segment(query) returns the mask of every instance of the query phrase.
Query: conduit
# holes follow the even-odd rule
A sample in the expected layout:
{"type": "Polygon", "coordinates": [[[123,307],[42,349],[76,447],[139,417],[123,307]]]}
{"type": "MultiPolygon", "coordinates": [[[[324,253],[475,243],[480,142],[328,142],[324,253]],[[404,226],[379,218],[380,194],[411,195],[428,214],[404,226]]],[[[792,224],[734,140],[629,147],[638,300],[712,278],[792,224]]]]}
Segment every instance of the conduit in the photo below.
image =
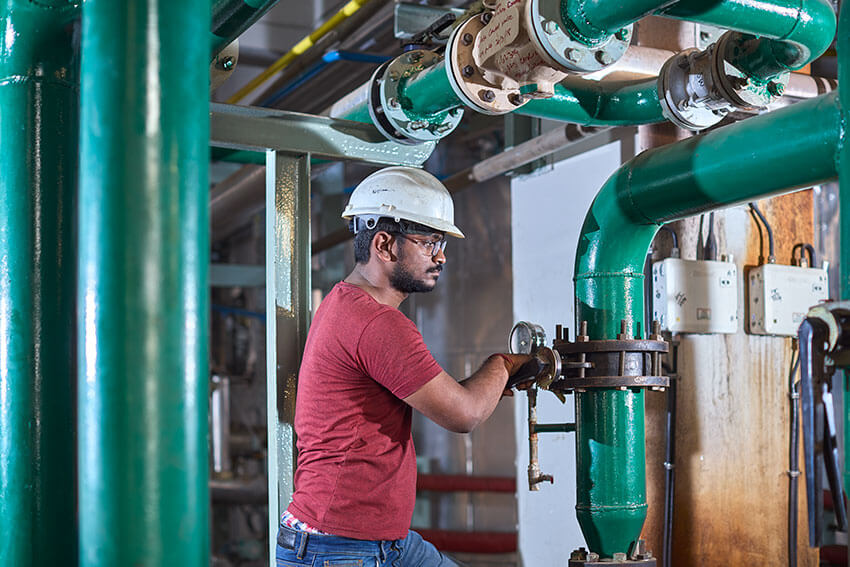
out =
{"type": "Polygon", "coordinates": [[[0,565],[38,567],[73,562],[77,550],[75,450],[73,388],[75,378],[75,267],[74,210],[76,205],[79,108],[79,50],[75,40],[79,29],[79,2],[38,3],[27,0],[7,0],[0,14],[0,28],[4,34],[0,47],[0,173],[0,384],[0,565]]]}
{"type": "Polygon", "coordinates": [[[348,17],[355,13],[370,0],[351,0],[325,23],[300,41],[288,52],[279,59],[271,66],[256,77],[234,94],[227,102],[232,103],[239,102],[252,92],[270,77],[284,68],[313,45],[319,39],[331,31],[348,17]]]}
{"type": "Polygon", "coordinates": [[[84,3],[79,226],[79,368],[78,394],[79,490],[80,563],[83,567],[124,565],[201,567],[209,565],[209,506],[207,430],[208,362],[208,192],[209,126],[208,91],[209,45],[197,39],[210,37],[210,9],[208,0],[136,0],[129,2],[90,0],[84,3]]]}
{"type": "MultiPolygon", "coordinates": [[[[634,329],[644,329],[643,268],[647,250],[661,224],[730,205],[816,184],[837,175],[835,157],[842,138],[841,116],[836,92],[669,145],[644,152],[621,167],[610,177],[594,201],[584,223],[578,245],[575,277],[577,321],[587,321],[590,339],[614,339],[620,331],[620,320],[628,320],[634,329]]],[[[630,543],[638,538],[645,518],[645,457],[643,392],[608,391],[576,393],[577,437],[577,516],[590,549],[606,556],[626,551],[630,543]]]]}

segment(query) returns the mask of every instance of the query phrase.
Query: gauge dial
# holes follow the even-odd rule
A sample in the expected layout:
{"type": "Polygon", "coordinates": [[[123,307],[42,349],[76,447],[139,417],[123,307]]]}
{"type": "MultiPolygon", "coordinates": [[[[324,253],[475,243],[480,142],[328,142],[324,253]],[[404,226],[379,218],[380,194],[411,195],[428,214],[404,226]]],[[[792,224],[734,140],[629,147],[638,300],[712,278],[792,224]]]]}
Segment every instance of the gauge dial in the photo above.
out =
{"type": "Polygon", "coordinates": [[[545,346],[546,340],[545,332],[541,326],[525,321],[520,321],[512,329],[509,341],[509,349],[512,354],[533,354],[540,347],[545,346]]]}

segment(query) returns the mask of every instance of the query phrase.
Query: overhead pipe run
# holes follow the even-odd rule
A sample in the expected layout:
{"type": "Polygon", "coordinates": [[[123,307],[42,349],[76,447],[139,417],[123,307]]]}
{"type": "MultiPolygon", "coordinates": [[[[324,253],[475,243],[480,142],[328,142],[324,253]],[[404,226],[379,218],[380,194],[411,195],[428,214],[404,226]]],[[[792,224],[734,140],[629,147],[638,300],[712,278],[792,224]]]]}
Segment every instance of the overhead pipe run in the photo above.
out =
{"type": "Polygon", "coordinates": [[[209,140],[208,77],[209,45],[197,39],[209,37],[210,9],[208,0],[134,0],[130,1],[90,0],[84,3],[81,111],[78,295],[78,408],[79,484],[80,565],[86,567],[122,565],[199,567],[209,565],[209,505],[207,430],[209,285],[208,188],[209,140]]]}
{"type": "Polygon", "coordinates": [[[28,0],[6,0],[0,13],[0,29],[4,30],[0,51],[0,216],[0,565],[39,567],[72,563],[77,550],[74,397],[76,359],[75,261],[77,246],[74,235],[77,180],[79,105],[79,32],[80,2],[39,3],[28,0]]]}
{"type": "MultiPolygon", "coordinates": [[[[639,330],[644,327],[643,270],[646,253],[661,224],[715,209],[823,182],[836,176],[836,153],[844,144],[841,109],[835,92],[644,153],[624,164],[611,176],[593,202],[580,234],[575,271],[576,322],[587,321],[587,332],[591,339],[615,339],[623,319],[639,330]]],[[[645,476],[644,401],[642,392],[620,391],[592,392],[576,393],[577,437],[577,516],[590,549],[605,557],[627,551],[629,544],[639,538],[645,515],[639,511],[645,506],[645,476]],[[602,471],[619,471],[611,475],[602,471]]]]}
{"type": "Polygon", "coordinates": [[[211,41],[212,57],[214,57],[277,4],[278,0],[213,0],[211,18],[211,41]]]}

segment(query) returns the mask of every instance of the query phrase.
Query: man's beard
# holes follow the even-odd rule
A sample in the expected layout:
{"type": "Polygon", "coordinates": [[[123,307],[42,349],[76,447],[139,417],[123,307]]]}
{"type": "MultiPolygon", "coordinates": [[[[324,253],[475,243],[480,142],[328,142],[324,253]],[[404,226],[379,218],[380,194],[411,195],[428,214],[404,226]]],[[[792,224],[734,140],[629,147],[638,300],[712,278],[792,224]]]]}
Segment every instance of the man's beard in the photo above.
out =
{"type": "MultiPolygon", "coordinates": [[[[396,264],[392,273],[391,272],[389,283],[395,289],[403,293],[431,292],[436,286],[436,281],[416,279],[410,271],[399,261],[396,264]]],[[[435,273],[439,274],[443,269],[443,265],[437,265],[427,271],[427,273],[435,273]]]]}

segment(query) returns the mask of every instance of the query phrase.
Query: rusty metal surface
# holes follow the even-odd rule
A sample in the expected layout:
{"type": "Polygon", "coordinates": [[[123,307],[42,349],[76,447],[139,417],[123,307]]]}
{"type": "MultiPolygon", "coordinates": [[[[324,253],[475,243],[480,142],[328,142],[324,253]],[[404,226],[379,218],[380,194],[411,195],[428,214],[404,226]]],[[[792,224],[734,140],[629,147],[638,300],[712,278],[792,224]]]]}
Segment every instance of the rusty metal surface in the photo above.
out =
{"type": "MultiPolygon", "coordinates": [[[[679,412],[677,442],[675,516],[672,565],[787,565],[787,537],[789,412],[787,392],[791,339],[746,335],[741,328],[736,335],[681,335],[679,361],[680,385],[678,395],[679,412]]],[[[647,397],[647,472],[649,512],[644,532],[650,547],[660,555],[662,544],[664,473],[664,396],[647,397]]],[[[811,191],[804,191],[759,202],[775,233],[777,262],[788,264],[793,244],[813,239],[811,191]]],[[[743,206],[718,213],[716,228],[721,253],[733,253],[740,268],[757,264],[760,255],[758,231],[743,206]]],[[[806,545],[805,500],[801,490],[798,553],[798,566],[817,566],[819,553],[806,545]]],[[[684,258],[694,258],[699,219],[690,219],[676,224],[684,258]]],[[[747,300],[739,280],[739,321],[747,300]]],[[[656,241],[661,249],[669,245],[664,235],[656,241]]],[[[766,238],[763,255],[767,255],[766,238]]]]}

